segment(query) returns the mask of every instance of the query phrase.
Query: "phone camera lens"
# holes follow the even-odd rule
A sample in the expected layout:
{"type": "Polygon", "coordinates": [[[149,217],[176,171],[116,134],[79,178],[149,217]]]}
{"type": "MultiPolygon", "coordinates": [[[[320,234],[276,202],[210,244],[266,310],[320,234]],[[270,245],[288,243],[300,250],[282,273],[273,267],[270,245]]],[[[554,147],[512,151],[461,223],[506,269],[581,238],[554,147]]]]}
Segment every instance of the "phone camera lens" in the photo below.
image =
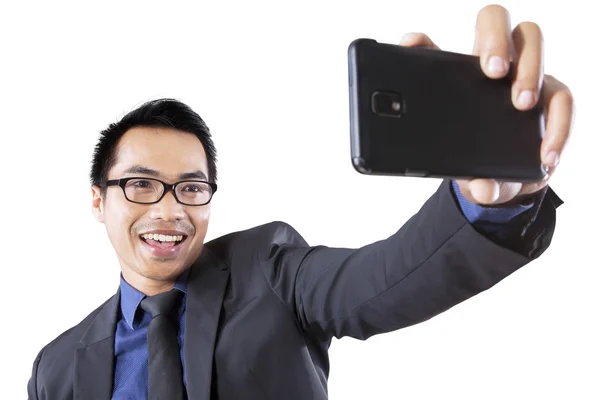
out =
{"type": "Polygon", "coordinates": [[[375,91],[372,96],[372,109],[375,114],[385,117],[390,117],[397,118],[402,116],[403,106],[402,98],[399,94],[391,92],[383,92],[375,91]]]}

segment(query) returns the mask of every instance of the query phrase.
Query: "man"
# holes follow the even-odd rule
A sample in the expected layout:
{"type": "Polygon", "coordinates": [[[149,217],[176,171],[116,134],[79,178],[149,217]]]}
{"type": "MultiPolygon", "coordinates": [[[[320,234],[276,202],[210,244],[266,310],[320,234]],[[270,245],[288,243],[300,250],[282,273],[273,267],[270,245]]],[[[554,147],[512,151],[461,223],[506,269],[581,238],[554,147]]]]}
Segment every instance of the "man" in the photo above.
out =
{"type": "MultiPolygon", "coordinates": [[[[292,227],[279,221],[204,242],[210,215],[210,202],[216,190],[216,152],[208,130],[201,118],[184,104],[171,100],[160,100],[143,105],[103,131],[94,156],[91,176],[94,214],[105,226],[123,272],[117,293],[78,324],[44,347],[35,360],[27,391],[30,399],[327,399],[328,347],[333,337],[349,336],[361,339],[422,322],[487,289],[543,253],[550,244],[560,199],[548,188],[548,181],[533,184],[499,183],[490,180],[444,181],[420,211],[392,236],[356,250],[308,245],[292,227]]],[[[514,106],[525,111],[539,100],[547,103],[547,131],[541,150],[543,159],[553,172],[570,133],[574,105],[568,89],[554,78],[542,75],[542,35],[535,23],[520,24],[511,35],[507,11],[498,6],[487,6],[478,15],[475,53],[481,56],[483,70],[492,80],[505,76],[514,46],[517,68],[514,84],[514,106]],[[542,77],[545,84],[542,97],[540,91],[542,77]]],[[[426,35],[414,34],[405,36],[401,45],[436,47],[426,35]]]]}

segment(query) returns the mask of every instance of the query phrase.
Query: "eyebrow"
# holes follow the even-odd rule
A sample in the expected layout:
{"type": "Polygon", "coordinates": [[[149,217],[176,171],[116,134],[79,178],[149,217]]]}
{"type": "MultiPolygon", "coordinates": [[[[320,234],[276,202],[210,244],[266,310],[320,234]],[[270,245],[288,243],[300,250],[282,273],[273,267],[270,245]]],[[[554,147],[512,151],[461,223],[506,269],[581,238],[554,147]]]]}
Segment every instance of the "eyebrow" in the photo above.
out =
{"type": "MultiPolygon", "coordinates": [[[[124,171],[124,174],[138,174],[149,175],[154,177],[158,177],[161,175],[158,171],[142,166],[137,165],[132,167],[131,167],[124,171]]],[[[191,179],[198,179],[208,181],[206,174],[202,170],[197,170],[192,172],[186,172],[179,175],[178,179],[182,180],[191,179]]]]}

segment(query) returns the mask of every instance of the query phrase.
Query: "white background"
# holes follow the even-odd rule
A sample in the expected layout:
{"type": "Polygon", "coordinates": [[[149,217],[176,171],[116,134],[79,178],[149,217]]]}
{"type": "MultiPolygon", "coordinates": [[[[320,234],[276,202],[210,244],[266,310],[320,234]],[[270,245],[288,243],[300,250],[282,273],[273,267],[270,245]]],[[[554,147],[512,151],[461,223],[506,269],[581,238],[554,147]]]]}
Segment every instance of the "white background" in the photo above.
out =
{"type": "MultiPolygon", "coordinates": [[[[312,244],[356,247],[384,238],[399,228],[437,188],[438,180],[361,176],[350,164],[347,89],[347,46],[354,38],[367,37],[394,44],[408,31],[426,31],[443,49],[468,53],[472,48],[476,13],[486,3],[479,1],[395,1],[295,2],[103,2],[95,3],[50,1],[3,3],[0,13],[0,92],[1,282],[0,399],[24,398],[34,358],[42,346],[76,323],[116,291],[120,269],[102,225],[93,220],[88,175],[92,151],[100,130],[146,100],[167,96],[180,99],[195,108],[211,127],[219,153],[219,185],[207,239],[277,219],[291,223],[312,244]]],[[[600,399],[599,307],[598,210],[597,166],[600,143],[596,122],[598,83],[597,30],[593,2],[505,1],[514,23],[531,19],[541,24],[546,40],[546,71],[571,86],[578,106],[573,139],[551,184],[566,203],[559,209],[556,234],[551,248],[540,258],[491,289],[425,323],[363,342],[348,338],[334,342],[331,349],[330,398],[341,399],[600,399]]]]}

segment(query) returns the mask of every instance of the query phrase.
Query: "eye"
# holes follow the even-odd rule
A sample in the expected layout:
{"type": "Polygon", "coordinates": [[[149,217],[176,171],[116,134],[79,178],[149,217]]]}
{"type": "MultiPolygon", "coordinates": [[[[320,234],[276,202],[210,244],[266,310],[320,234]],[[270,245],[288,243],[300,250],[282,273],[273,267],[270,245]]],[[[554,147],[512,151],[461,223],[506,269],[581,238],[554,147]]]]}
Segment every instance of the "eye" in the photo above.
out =
{"type": "Polygon", "coordinates": [[[147,188],[151,186],[152,186],[150,182],[146,180],[138,180],[134,181],[130,184],[136,187],[143,188],[147,188]]]}
{"type": "Polygon", "coordinates": [[[146,179],[135,179],[128,182],[127,181],[126,189],[131,190],[141,191],[156,190],[157,186],[157,185],[154,180],[146,179]]]}
{"type": "Polygon", "coordinates": [[[187,184],[183,189],[184,192],[200,193],[204,191],[202,186],[197,184],[187,184]]]}

